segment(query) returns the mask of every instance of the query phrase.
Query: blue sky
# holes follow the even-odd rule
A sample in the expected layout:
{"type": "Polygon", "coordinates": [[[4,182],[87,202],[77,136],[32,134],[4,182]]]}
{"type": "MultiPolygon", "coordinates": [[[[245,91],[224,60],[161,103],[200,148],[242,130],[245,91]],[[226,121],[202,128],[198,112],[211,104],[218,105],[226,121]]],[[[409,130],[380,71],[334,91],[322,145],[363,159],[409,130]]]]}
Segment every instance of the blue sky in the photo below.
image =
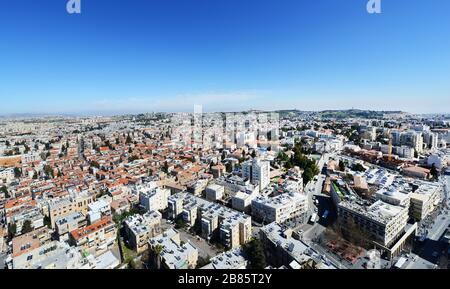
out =
{"type": "Polygon", "coordinates": [[[0,114],[19,113],[106,113],[160,111],[192,111],[194,104],[202,104],[205,111],[233,111],[249,109],[297,109],[312,110],[354,108],[400,110],[425,113],[450,113],[450,0],[382,0],[382,15],[367,14],[365,0],[82,0],[82,15],[69,15],[65,9],[67,0],[0,0],[0,114]]]}

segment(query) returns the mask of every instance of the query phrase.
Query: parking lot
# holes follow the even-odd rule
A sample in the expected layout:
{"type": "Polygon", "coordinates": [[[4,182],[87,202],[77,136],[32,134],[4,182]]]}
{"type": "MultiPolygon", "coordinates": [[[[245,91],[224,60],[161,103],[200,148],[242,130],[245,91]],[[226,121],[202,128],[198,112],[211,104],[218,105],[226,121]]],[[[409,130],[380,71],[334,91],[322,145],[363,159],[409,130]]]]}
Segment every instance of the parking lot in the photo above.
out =
{"type": "MultiPolygon", "coordinates": [[[[205,258],[211,258],[221,252],[217,249],[215,245],[208,244],[208,242],[199,236],[193,234],[189,232],[187,228],[181,228],[176,230],[180,233],[180,240],[184,242],[189,242],[198,249],[199,256],[205,258]]],[[[163,231],[175,226],[170,221],[163,219],[162,225],[163,231]]]]}

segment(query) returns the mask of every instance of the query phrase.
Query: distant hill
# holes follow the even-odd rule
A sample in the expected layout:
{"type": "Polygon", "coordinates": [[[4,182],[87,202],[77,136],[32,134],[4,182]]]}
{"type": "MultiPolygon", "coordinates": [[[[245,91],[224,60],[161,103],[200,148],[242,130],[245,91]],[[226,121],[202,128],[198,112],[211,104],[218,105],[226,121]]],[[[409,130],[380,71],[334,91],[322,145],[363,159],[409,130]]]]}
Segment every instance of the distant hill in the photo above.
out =
{"type": "Polygon", "coordinates": [[[404,113],[401,111],[377,111],[365,110],[352,109],[348,110],[328,110],[319,112],[319,115],[323,118],[333,118],[337,119],[350,118],[366,118],[370,119],[383,118],[384,115],[389,114],[395,114],[404,113]]]}

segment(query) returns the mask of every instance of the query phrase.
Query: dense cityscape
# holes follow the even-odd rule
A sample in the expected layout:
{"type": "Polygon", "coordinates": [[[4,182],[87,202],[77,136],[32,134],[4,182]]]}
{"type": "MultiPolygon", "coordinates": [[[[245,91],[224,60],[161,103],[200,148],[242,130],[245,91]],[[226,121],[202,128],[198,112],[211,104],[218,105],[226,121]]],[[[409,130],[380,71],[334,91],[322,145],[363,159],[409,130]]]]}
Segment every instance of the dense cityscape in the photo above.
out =
{"type": "Polygon", "coordinates": [[[244,269],[448,269],[450,218],[448,214],[450,178],[450,120],[448,115],[420,115],[397,111],[338,110],[334,111],[246,111],[239,113],[204,113],[201,106],[196,106],[193,113],[152,113],[128,115],[88,117],[66,116],[0,117],[0,267],[11,269],[244,269]]]}

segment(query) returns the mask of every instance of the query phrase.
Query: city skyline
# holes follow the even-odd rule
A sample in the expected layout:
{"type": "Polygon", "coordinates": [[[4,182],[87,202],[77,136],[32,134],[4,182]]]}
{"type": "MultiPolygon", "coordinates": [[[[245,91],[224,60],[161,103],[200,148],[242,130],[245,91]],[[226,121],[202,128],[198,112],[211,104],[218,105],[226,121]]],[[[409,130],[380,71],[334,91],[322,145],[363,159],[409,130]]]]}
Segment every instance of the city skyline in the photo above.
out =
{"type": "Polygon", "coordinates": [[[0,115],[23,114],[91,114],[107,115],[159,111],[166,112],[191,111],[194,104],[202,104],[205,111],[281,110],[295,109],[309,111],[336,109],[399,110],[412,113],[450,113],[450,83],[450,21],[446,14],[450,7],[449,1],[382,1],[383,9],[381,14],[369,14],[366,10],[366,0],[354,1],[285,1],[281,4],[270,1],[199,1],[193,4],[180,1],[83,1],[81,15],[70,15],[65,10],[66,2],[20,0],[8,3],[8,7],[0,8],[0,29],[5,43],[0,58],[2,64],[0,96],[4,103],[0,109],[0,115]]]}

